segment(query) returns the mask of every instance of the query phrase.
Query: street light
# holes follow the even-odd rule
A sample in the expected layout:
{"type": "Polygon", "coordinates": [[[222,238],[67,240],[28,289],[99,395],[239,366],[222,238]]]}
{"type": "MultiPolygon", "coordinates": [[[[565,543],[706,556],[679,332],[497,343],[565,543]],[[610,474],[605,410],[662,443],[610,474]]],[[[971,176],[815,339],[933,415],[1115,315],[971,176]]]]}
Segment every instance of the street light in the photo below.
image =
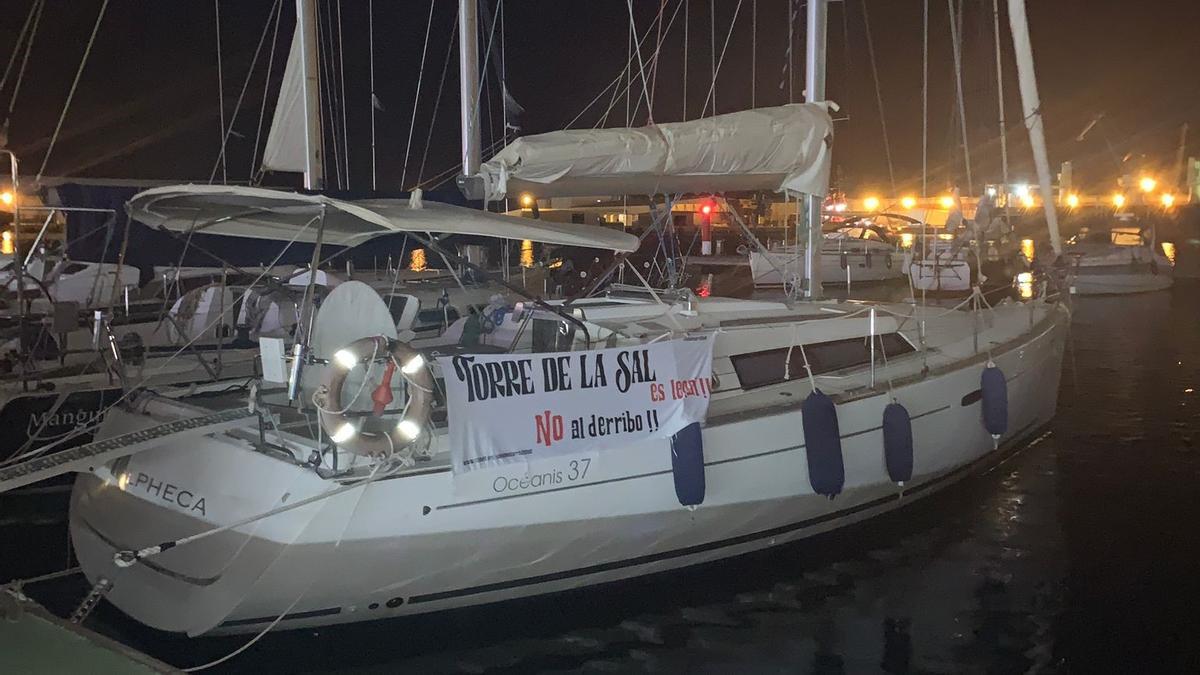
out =
{"type": "Polygon", "coordinates": [[[1174,195],[1170,193],[1165,193],[1161,195],[1161,203],[1165,208],[1170,209],[1173,205],[1175,201],[1174,195]]]}
{"type": "Polygon", "coordinates": [[[1139,185],[1142,191],[1146,193],[1153,192],[1157,185],[1157,181],[1153,178],[1149,176],[1145,176],[1140,179],[1139,185]]]}
{"type": "Polygon", "coordinates": [[[915,207],[916,203],[916,199],[911,196],[906,196],[901,199],[901,205],[906,209],[911,209],[915,207]]]}
{"type": "Polygon", "coordinates": [[[1124,206],[1126,202],[1126,198],[1122,193],[1117,193],[1112,196],[1112,201],[1115,207],[1120,208],[1124,206]]]}
{"type": "Polygon", "coordinates": [[[864,199],[864,206],[867,211],[874,211],[878,210],[880,205],[880,199],[874,196],[870,196],[864,199]]]}
{"type": "Polygon", "coordinates": [[[1067,195],[1066,202],[1068,208],[1073,209],[1078,208],[1080,201],[1079,195],[1072,193],[1067,195]]]}

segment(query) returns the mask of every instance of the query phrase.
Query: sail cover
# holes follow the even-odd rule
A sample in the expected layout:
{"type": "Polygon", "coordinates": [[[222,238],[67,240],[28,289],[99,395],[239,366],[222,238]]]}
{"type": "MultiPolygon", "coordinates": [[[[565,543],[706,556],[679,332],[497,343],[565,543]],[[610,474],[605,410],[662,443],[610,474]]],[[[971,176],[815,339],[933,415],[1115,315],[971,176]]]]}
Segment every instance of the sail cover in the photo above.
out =
{"type": "Polygon", "coordinates": [[[691,121],[632,128],[560,131],[520,138],[482,165],[480,172],[487,200],[497,200],[526,191],[538,197],[600,195],[720,192],[765,190],[820,195],[827,193],[831,159],[832,123],[827,102],[752,109],[691,121]]]}
{"type": "Polygon", "coordinates": [[[259,188],[212,185],[178,185],[150,189],[133,196],[125,207],[131,218],[148,225],[178,232],[192,232],[284,241],[315,242],[317,233],[317,219],[325,212],[323,242],[331,245],[354,246],[379,236],[400,232],[439,233],[525,240],[542,243],[629,252],[638,249],[638,238],[618,230],[586,225],[555,223],[510,216],[428,201],[383,199],[352,201],[259,188]]]}
{"type": "Polygon", "coordinates": [[[264,170],[291,172],[304,172],[306,168],[305,155],[305,111],[303,95],[303,81],[300,27],[296,27],[288,56],[278,98],[264,152],[261,165],[264,170]]]}

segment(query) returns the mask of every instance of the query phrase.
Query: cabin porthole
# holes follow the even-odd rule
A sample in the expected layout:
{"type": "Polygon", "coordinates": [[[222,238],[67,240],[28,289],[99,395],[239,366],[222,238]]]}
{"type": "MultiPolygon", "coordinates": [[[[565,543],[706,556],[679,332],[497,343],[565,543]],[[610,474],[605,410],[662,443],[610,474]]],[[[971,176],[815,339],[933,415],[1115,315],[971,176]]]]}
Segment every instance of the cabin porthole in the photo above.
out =
{"type": "Polygon", "coordinates": [[[431,512],[431,508],[428,505],[424,505],[422,509],[422,515],[427,515],[431,512]]]}
{"type": "Polygon", "coordinates": [[[379,608],[379,603],[375,602],[368,604],[368,608],[371,610],[375,610],[379,608]]]}
{"type": "Polygon", "coordinates": [[[398,607],[403,604],[404,601],[402,597],[395,597],[388,600],[386,604],[387,608],[394,608],[398,607]]]}

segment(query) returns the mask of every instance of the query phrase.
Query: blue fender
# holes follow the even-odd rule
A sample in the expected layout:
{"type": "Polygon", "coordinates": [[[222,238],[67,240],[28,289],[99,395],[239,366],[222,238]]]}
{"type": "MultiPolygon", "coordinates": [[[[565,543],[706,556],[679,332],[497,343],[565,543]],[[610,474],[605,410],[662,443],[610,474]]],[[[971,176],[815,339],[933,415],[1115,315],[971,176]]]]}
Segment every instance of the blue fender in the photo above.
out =
{"type": "Polygon", "coordinates": [[[913,471],[913,438],[911,418],[906,408],[896,401],[884,407],[882,426],[885,461],[888,474],[892,481],[901,483],[911,480],[913,471]]]}
{"type": "Polygon", "coordinates": [[[671,456],[674,485],[677,497],[681,505],[688,506],[700,505],[704,500],[706,490],[703,443],[700,423],[692,423],[672,436],[671,441],[671,456]]]}
{"type": "Polygon", "coordinates": [[[842,491],[845,481],[845,472],[836,407],[833,400],[816,388],[802,403],[802,421],[811,488],[817,493],[832,498],[842,491]]]}
{"type": "Polygon", "coordinates": [[[1007,430],[1008,422],[1008,408],[1007,385],[1003,372],[993,364],[989,364],[982,372],[981,378],[982,410],[984,427],[991,434],[996,437],[1003,435],[1007,430]]]}

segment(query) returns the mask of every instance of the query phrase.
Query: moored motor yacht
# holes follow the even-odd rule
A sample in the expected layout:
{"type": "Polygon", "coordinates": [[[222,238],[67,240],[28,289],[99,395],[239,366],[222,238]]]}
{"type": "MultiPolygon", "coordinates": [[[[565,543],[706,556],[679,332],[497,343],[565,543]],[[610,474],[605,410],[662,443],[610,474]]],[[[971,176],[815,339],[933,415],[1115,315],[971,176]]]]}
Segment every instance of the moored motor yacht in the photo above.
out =
{"type": "Polygon", "coordinates": [[[1072,285],[1074,293],[1082,295],[1120,294],[1153,291],[1169,288],[1173,283],[1173,264],[1157,244],[1153,229],[1130,222],[1114,225],[1106,229],[1085,229],[1069,241],[1065,252],[1073,262],[1071,266],[1074,276],[1072,285]]]}

